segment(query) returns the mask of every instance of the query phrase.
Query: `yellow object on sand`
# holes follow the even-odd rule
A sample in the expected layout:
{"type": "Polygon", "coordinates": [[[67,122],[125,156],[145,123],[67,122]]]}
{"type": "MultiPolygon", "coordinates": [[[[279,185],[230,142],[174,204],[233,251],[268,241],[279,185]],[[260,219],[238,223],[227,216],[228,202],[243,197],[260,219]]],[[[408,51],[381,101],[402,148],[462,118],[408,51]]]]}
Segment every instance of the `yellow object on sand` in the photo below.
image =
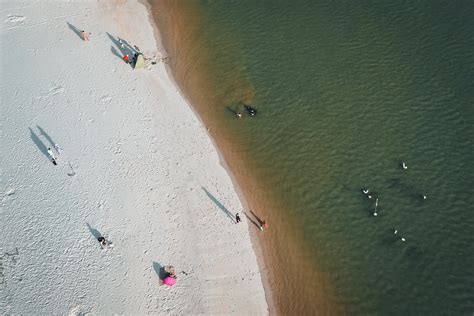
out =
{"type": "Polygon", "coordinates": [[[145,66],[145,61],[143,55],[144,54],[139,53],[137,56],[135,63],[134,69],[138,69],[146,67],[145,66]]]}

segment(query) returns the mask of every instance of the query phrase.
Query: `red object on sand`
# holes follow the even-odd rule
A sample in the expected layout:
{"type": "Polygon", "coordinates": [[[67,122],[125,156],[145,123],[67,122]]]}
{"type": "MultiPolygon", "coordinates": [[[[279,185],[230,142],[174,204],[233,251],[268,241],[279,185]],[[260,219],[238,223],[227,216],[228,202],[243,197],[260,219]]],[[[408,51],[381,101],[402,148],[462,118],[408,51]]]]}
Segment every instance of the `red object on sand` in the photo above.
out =
{"type": "Polygon", "coordinates": [[[163,281],[164,284],[168,286],[173,286],[176,282],[176,281],[173,277],[167,276],[169,277],[166,277],[163,281]]]}
{"type": "Polygon", "coordinates": [[[129,63],[129,56],[127,55],[126,54],[123,58],[123,60],[127,63],[129,63]]]}

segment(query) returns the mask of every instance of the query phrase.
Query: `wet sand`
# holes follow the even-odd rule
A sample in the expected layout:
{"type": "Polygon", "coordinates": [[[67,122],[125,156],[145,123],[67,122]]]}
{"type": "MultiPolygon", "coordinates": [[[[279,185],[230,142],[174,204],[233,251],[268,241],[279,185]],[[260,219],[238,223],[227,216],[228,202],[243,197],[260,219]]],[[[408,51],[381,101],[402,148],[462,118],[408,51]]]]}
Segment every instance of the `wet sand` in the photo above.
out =
{"type": "Polygon", "coordinates": [[[304,236],[298,227],[303,224],[296,219],[282,216],[285,206],[279,197],[272,196],[267,189],[264,179],[258,177],[257,165],[252,162],[226,127],[226,123],[222,119],[222,115],[234,115],[226,111],[226,107],[232,108],[240,101],[251,104],[254,94],[253,88],[244,75],[235,71],[239,64],[238,46],[229,38],[229,54],[233,53],[236,64],[228,65],[228,69],[216,71],[212,55],[200,41],[199,25],[206,22],[207,16],[191,3],[182,4],[170,1],[151,1],[153,15],[163,38],[163,43],[169,57],[169,70],[199,117],[203,122],[222,155],[222,163],[229,169],[236,189],[246,210],[255,251],[256,251],[264,283],[267,300],[271,314],[307,313],[336,314],[345,311],[342,305],[337,306],[337,299],[330,289],[331,287],[324,274],[315,267],[314,260],[303,242],[304,236]],[[269,222],[269,229],[263,232],[256,225],[258,221],[254,215],[269,222]],[[216,83],[227,79],[226,85],[233,88],[216,91],[216,83]],[[305,287],[305,291],[301,291],[301,287],[305,287]]]}

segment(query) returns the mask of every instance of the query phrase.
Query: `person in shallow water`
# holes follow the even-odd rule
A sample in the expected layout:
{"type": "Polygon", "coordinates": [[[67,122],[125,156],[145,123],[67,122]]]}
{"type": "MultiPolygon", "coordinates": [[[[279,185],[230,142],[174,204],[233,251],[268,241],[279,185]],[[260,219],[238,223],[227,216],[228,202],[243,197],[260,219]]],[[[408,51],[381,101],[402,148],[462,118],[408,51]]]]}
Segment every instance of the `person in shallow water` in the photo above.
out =
{"type": "Polygon", "coordinates": [[[361,188],[362,193],[368,197],[366,198],[372,199],[373,196],[369,193],[369,189],[367,189],[363,188],[362,190],[361,188]]]}
{"type": "Polygon", "coordinates": [[[257,113],[257,112],[254,108],[249,105],[244,104],[244,107],[248,114],[252,116],[256,115],[257,113]]]}
{"type": "MultiPolygon", "coordinates": [[[[395,236],[396,235],[398,234],[398,230],[396,228],[394,231],[395,236]]],[[[400,240],[404,242],[407,240],[403,237],[401,237],[400,240]]]]}

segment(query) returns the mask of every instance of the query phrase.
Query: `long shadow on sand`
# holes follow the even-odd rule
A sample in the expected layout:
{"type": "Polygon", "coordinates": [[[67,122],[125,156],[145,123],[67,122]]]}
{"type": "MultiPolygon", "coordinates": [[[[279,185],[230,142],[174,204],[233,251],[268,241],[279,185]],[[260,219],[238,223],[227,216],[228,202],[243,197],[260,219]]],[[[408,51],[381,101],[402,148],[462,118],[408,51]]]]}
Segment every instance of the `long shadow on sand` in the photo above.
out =
{"type": "Polygon", "coordinates": [[[209,192],[203,187],[201,187],[205,192],[206,194],[219,208],[220,209],[231,219],[233,223],[236,223],[236,221],[233,214],[221,203],[209,192]]]}
{"type": "MultiPolygon", "coordinates": [[[[111,41],[115,44],[116,47],[112,46],[111,47],[111,52],[116,56],[121,59],[126,55],[132,56],[136,53],[139,53],[139,51],[130,45],[127,41],[123,39],[118,37],[116,38],[112,35],[110,33],[106,32],[111,41]],[[118,50],[120,50],[120,54],[119,52],[118,50]]],[[[130,66],[132,66],[131,63],[130,66]]]]}
{"type": "Polygon", "coordinates": [[[263,222],[263,220],[262,220],[251,210],[248,211],[255,217],[255,218],[258,222],[259,226],[259,228],[262,226],[263,222]]]}
{"type": "Polygon", "coordinates": [[[121,55],[120,54],[114,46],[111,46],[111,52],[120,59],[122,59],[123,56],[121,55]]]}
{"type": "Polygon", "coordinates": [[[258,228],[260,229],[260,225],[250,217],[249,216],[246,212],[243,212],[246,218],[258,228]]]}
{"type": "Polygon", "coordinates": [[[55,143],[52,139],[41,127],[37,125],[38,130],[39,130],[41,135],[43,135],[50,144],[48,147],[54,147],[55,143]]]}
{"type": "Polygon", "coordinates": [[[40,151],[44,156],[48,158],[48,160],[50,159],[49,154],[48,154],[46,145],[44,144],[34,132],[31,128],[29,128],[30,132],[30,137],[36,145],[40,151]]]}
{"type": "Polygon", "coordinates": [[[86,223],[87,226],[90,232],[94,237],[96,240],[100,237],[102,236],[100,232],[96,229],[92,227],[91,227],[89,223],[86,223]]]}
{"type": "Polygon", "coordinates": [[[81,35],[81,30],[80,30],[76,27],[70,23],[68,22],[66,22],[69,28],[81,39],[83,39],[81,35]]]}
{"type": "Polygon", "coordinates": [[[165,270],[164,271],[164,266],[162,266],[157,262],[153,261],[153,267],[155,271],[155,272],[159,278],[161,283],[167,276],[167,274],[165,270]]]}

